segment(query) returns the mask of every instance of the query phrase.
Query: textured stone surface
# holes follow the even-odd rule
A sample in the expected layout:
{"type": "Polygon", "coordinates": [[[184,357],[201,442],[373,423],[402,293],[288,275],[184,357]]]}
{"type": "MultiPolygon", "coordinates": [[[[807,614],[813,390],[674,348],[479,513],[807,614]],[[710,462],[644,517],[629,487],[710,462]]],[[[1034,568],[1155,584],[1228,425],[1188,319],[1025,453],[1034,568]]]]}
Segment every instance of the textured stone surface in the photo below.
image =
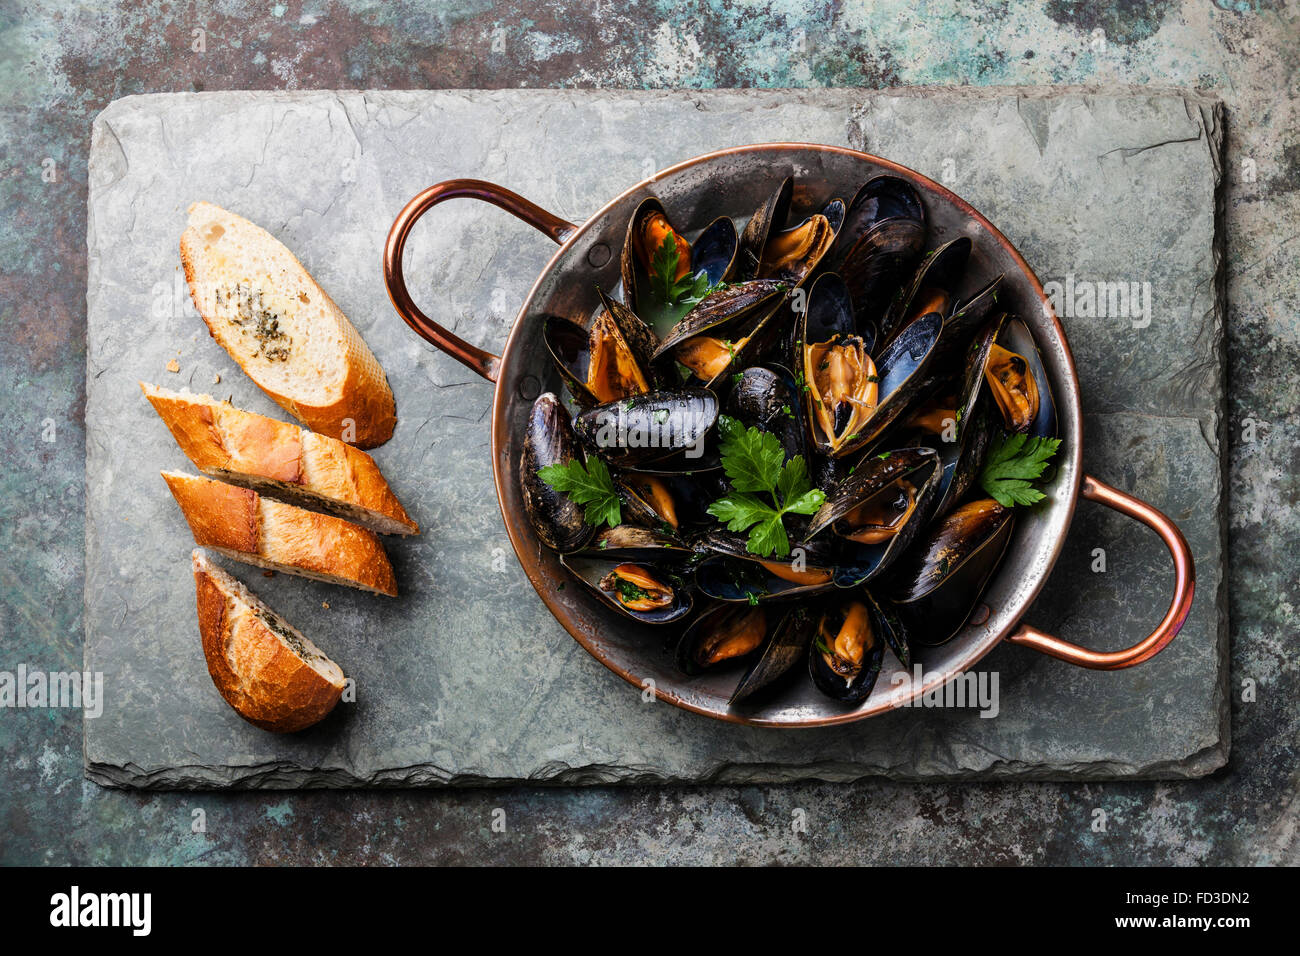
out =
{"type": "MultiPolygon", "coordinates": [[[[842,780],[878,773],[896,777],[1198,775],[1226,759],[1222,624],[1217,611],[1222,510],[1217,452],[1220,315],[1214,295],[1214,205],[1220,125],[1211,101],[1174,95],[862,94],[854,91],[673,93],[503,92],[216,94],[126,98],[97,118],[91,152],[87,479],[87,668],[106,673],[106,713],[85,725],[88,774],[98,782],[145,786],[310,786],[455,783],[842,780]],[[411,335],[386,302],[376,257],[393,214],[422,185],[468,174],[504,183],[567,218],[580,219],[648,170],[727,144],[782,139],[863,144],[950,182],[1005,229],[1044,275],[1150,283],[1152,319],[1067,318],[1079,364],[1096,383],[1099,439],[1085,444],[1087,467],[1176,515],[1193,544],[1204,588],[1182,637],[1152,664],[1120,674],[1089,673],[1012,648],[988,660],[1001,677],[1001,713],[985,720],[973,710],[907,711],[853,726],[793,734],[724,726],[643,699],[583,653],[551,618],[514,562],[490,486],[488,386],[411,335]],[[138,378],[213,390],[242,406],[278,413],[208,336],[178,286],[175,244],[188,203],[202,197],[253,217],[287,242],[358,325],[385,367],[399,401],[399,430],[376,457],[425,534],[390,544],[404,593],[396,603],[294,578],[242,575],[266,600],[319,640],[357,681],[358,698],[310,733],[285,739],[257,731],[229,711],[211,686],[196,642],[187,528],[156,472],[185,462],[135,385],[138,378]],[[545,163],[585,136],[600,141],[611,157],[605,164],[545,163]],[[1160,210],[1169,212],[1167,230],[1145,228],[1160,210]]],[[[408,267],[424,307],[471,341],[498,344],[549,250],[546,241],[488,207],[445,205],[418,229],[408,267]]],[[[1090,646],[1121,646],[1146,633],[1167,604],[1167,556],[1136,525],[1089,516],[1059,571],[1053,600],[1028,616],[1090,646]],[[1106,548],[1109,571],[1094,576],[1087,568],[1093,547],[1106,548]]]]}
{"type": "Polygon", "coordinates": [[[1300,862],[1300,669],[1294,649],[1300,593],[1293,552],[1300,527],[1297,405],[1300,401],[1300,273],[1295,254],[1300,207],[1300,92],[1296,88],[1300,10],[1286,3],[935,3],[919,18],[912,0],[833,5],[688,0],[672,7],[519,0],[488,3],[344,0],[268,5],[247,0],[110,3],[72,7],[59,0],[31,0],[6,21],[0,40],[0,199],[7,214],[0,218],[0,393],[6,429],[0,430],[0,641],[5,667],[78,668],[83,654],[86,164],[92,119],[113,99],[130,93],[208,89],[544,87],[760,87],[1164,83],[1213,91],[1227,103],[1225,174],[1230,546],[1232,750],[1228,766],[1209,777],[1172,783],[828,784],[692,787],[185,794],[102,789],[83,778],[82,716],[74,710],[27,710],[0,714],[0,859],[7,863],[487,863],[738,862],[1177,864],[1300,862]],[[505,834],[488,829],[498,807],[508,814],[505,834]],[[195,55],[192,30],[207,30],[206,52],[195,55]],[[807,815],[807,833],[790,830],[795,809],[807,815]],[[193,832],[196,808],[206,812],[206,832],[193,832]],[[1105,833],[1092,829],[1097,809],[1109,816],[1105,833]]]}

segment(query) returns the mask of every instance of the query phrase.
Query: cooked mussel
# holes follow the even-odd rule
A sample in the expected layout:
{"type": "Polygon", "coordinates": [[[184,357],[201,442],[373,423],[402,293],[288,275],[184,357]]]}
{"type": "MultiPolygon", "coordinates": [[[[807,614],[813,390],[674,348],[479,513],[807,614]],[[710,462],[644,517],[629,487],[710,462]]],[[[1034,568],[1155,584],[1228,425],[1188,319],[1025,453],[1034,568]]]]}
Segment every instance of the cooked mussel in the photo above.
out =
{"type": "Polygon", "coordinates": [[[595,406],[582,412],[574,422],[574,430],[584,446],[613,464],[634,465],[681,456],[688,462],[703,459],[705,438],[718,420],[718,400],[712,391],[700,388],[659,390],[595,406]]]}
{"type": "Polygon", "coordinates": [[[676,647],[676,661],[679,668],[688,675],[696,675],[711,668],[749,656],[761,646],[768,633],[769,612],[759,605],[718,604],[704,612],[685,629],[676,647]]]}
{"type": "Polygon", "coordinates": [[[739,247],[739,238],[733,221],[728,217],[720,217],[708,225],[692,243],[673,226],[659,200],[651,196],[640,203],[630,218],[620,263],[624,302],[661,334],[666,333],[690,307],[689,302],[667,299],[666,282],[676,283],[689,277],[704,276],[707,287],[711,288],[729,280],[733,274],[739,247]]]}
{"type": "Polygon", "coordinates": [[[652,358],[657,360],[669,355],[707,387],[731,371],[745,367],[747,355],[764,342],[762,331],[777,309],[788,286],[777,280],[754,280],[734,284],[706,296],[672,329],[659,345],[652,358]]]}
{"type": "Polygon", "coordinates": [[[559,372],[577,403],[584,407],[617,400],[649,391],[654,382],[649,361],[659,342],[652,330],[633,312],[601,291],[602,308],[588,330],[570,320],[557,316],[546,316],[543,320],[543,340],[559,372]]]}
{"type": "Polygon", "coordinates": [[[524,509],[539,539],[548,547],[562,553],[575,551],[583,547],[592,535],[594,529],[585,519],[583,509],[565,494],[554,489],[540,477],[540,470],[552,465],[565,465],[580,458],[579,447],[572,429],[568,413],[553,393],[547,392],[539,396],[533,403],[526,427],[519,467],[519,480],[524,509]]]}
{"type": "Polygon", "coordinates": [[[839,298],[844,284],[827,282],[834,274],[826,274],[814,284],[796,341],[805,388],[805,409],[812,446],[820,453],[837,459],[868,445],[912,405],[925,378],[926,368],[942,328],[942,318],[935,312],[916,319],[873,361],[861,336],[834,329],[834,322],[846,321],[839,298]]]}
{"type": "Polygon", "coordinates": [[[858,593],[826,603],[816,618],[809,656],[809,672],[816,687],[828,697],[846,703],[859,703],[871,693],[880,672],[886,645],[878,613],[866,592],[858,593]]]}
{"type": "Polygon", "coordinates": [[[1012,511],[991,499],[978,499],[961,505],[933,525],[895,565],[891,577],[891,601],[913,644],[932,646],[944,643],[960,629],[975,607],[991,575],[998,565],[1010,539],[1014,521],[1012,511]]]}
{"type": "Polygon", "coordinates": [[[833,199],[820,210],[792,227],[786,228],[794,191],[793,180],[787,176],[749,220],[740,238],[739,273],[743,278],[776,278],[796,286],[811,274],[834,244],[837,232],[843,223],[846,211],[843,200],[833,199]]]}
{"type": "Polygon", "coordinates": [[[835,583],[841,587],[852,587],[869,581],[884,571],[908,548],[929,519],[938,496],[942,474],[941,461],[934,448],[910,447],[873,455],[859,463],[855,469],[832,488],[825,502],[812,519],[805,536],[812,539],[827,530],[845,543],[835,571],[835,583]]]}
{"type": "Polygon", "coordinates": [[[1010,318],[1000,327],[984,368],[986,384],[1007,428],[1013,432],[1026,432],[1032,437],[1053,437],[1056,432],[1056,412],[1049,382],[1032,333],[1021,319],[1010,318]]]}
{"type": "Polygon", "coordinates": [[[689,589],[676,571],[668,565],[639,560],[627,560],[596,552],[561,555],[560,563],[608,606],[633,619],[648,624],[664,624],[680,619],[691,611],[693,604],[689,589]]]}
{"type": "MultiPolygon", "coordinates": [[[[742,676],[729,700],[729,705],[734,706],[762,690],[771,686],[796,667],[806,657],[813,634],[813,617],[809,609],[797,604],[783,613],[763,645],[757,657],[742,676]]],[[[742,607],[737,605],[723,605],[733,607],[742,607]]],[[[763,610],[761,605],[754,610],[763,610]]]]}
{"type": "Polygon", "coordinates": [[[696,586],[707,596],[723,601],[751,603],[788,600],[829,590],[834,587],[834,557],[832,544],[821,541],[792,541],[790,555],[761,557],[748,550],[746,536],[719,529],[707,532],[695,540],[695,548],[702,556],[695,573],[696,586]]]}

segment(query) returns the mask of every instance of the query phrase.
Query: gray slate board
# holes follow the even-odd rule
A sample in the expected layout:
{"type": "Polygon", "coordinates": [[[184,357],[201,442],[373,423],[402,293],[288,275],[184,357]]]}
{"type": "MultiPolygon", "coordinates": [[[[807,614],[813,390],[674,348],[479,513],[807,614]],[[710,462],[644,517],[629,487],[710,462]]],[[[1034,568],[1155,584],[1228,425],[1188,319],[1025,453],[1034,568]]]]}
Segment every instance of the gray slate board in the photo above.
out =
{"type": "MultiPolygon", "coordinates": [[[[845,780],[875,774],[907,779],[1180,777],[1207,774],[1227,761],[1228,723],[1220,441],[1223,392],[1221,251],[1215,219],[1222,127],[1219,103],[1175,91],[868,91],[562,92],[558,91],[166,94],[119,99],[94,122],[90,172],[88,325],[86,667],[105,673],[105,712],[85,724],[86,775],[100,784],[145,787],[268,787],[607,782],[845,780]],[[786,733],[725,725],[650,702],[587,656],[545,611],[511,554],[491,487],[488,385],[413,336],[389,307],[379,271],[380,250],[392,217],[417,190],[444,178],[497,180],[572,221],[657,169],[713,148],[775,139],[848,144],[912,166],[967,197],[1016,243],[1044,280],[1149,282],[1152,321],[1089,316],[1080,301],[1063,317],[1084,384],[1086,470],[1161,507],[1179,522],[1196,552],[1199,591],[1183,634],[1152,663],[1121,673],[1086,672],[1018,648],[998,648],[980,667],[1000,674],[1001,711],[995,720],[968,710],[908,710],[843,728],[786,733]],[[238,566],[232,569],[332,654],[357,681],[357,699],[308,732],[284,739],[258,731],[230,712],[209,682],[198,641],[188,557],[193,542],[157,471],[189,465],[137,389],[138,378],[212,393],[263,414],[282,415],[214,344],[188,302],[176,250],[188,203],[203,197],[257,220],[292,248],[360,329],[386,369],[399,402],[397,435],[374,455],[424,534],[388,544],[404,595],[397,601],[238,566]]],[[[407,273],[420,304],[469,341],[495,347],[553,246],[506,215],[475,203],[446,204],[415,230],[407,273]]],[[[1133,522],[1083,503],[1058,568],[1028,620],[1089,647],[1118,648],[1144,635],[1165,611],[1172,574],[1160,543],[1133,522]],[[1094,548],[1106,549],[1106,573],[1091,571],[1094,548]]]]}

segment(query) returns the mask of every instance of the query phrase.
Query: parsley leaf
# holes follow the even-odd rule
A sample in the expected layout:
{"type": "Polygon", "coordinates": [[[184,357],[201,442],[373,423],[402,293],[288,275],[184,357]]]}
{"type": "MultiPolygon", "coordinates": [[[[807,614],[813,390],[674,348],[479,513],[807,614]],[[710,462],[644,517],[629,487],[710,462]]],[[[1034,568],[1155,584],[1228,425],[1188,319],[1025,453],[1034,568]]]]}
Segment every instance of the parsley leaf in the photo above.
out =
{"type": "Polygon", "coordinates": [[[567,495],[576,503],[584,506],[584,514],[586,521],[596,527],[603,523],[613,527],[621,524],[621,506],[607,466],[600,458],[593,456],[586,467],[576,459],[564,464],[553,464],[540,469],[538,476],[554,489],[567,495]]]}
{"type": "Polygon", "coordinates": [[[1061,444],[1060,439],[1039,437],[1031,438],[1024,434],[1004,434],[990,450],[980,477],[980,483],[984,491],[1004,507],[1035,504],[1045,498],[1044,493],[1033,487],[1033,481],[1041,476],[1061,444]]]}
{"type": "Polygon", "coordinates": [[[649,270],[652,293],[666,305],[694,304],[701,300],[712,290],[706,275],[702,272],[676,278],[681,262],[681,255],[677,245],[675,234],[670,233],[665,236],[661,245],[653,254],[649,270]]]}
{"type": "Polygon", "coordinates": [[[761,557],[789,555],[791,548],[782,517],[787,513],[814,514],[826,500],[823,492],[812,487],[804,457],[796,456],[786,463],[783,448],[776,437],[755,427],[746,428],[734,418],[721,415],[718,426],[722,464],[733,491],[713,502],[706,510],[733,532],[749,530],[746,546],[748,551],[761,557]],[[771,503],[761,497],[760,493],[766,494],[771,503]]]}

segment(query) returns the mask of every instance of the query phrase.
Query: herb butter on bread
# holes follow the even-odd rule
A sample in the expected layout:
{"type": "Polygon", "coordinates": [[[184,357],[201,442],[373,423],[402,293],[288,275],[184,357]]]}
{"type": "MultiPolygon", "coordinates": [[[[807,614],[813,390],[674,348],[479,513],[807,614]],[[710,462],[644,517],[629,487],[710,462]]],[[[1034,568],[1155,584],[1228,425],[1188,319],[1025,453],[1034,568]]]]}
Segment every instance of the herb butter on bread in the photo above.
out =
{"type": "Polygon", "coordinates": [[[415,534],[419,531],[389,487],[374,460],[365,452],[332,438],[238,408],[207,395],[178,392],[141,382],[140,387],[188,458],[207,475],[300,505],[321,509],[385,534],[415,534]]]}
{"type": "Polygon", "coordinates": [[[397,587],[393,570],[376,533],[334,516],[312,512],[258,495],[256,491],[181,472],[162,472],[164,478],[190,526],[196,544],[247,564],[396,597],[397,587]]]}
{"type": "Polygon", "coordinates": [[[301,730],[322,720],[337,704],[345,687],[344,671],[314,644],[233,577],[210,562],[199,550],[192,553],[192,568],[195,579],[199,628],[204,654],[213,683],[229,705],[246,720],[266,730],[285,733],[301,730]]]}
{"type": "Polygon", "coordinates": [[[190,206],[188,224],[180,240],[181,259],[193,301],[213,337],[271,398],[313,431],[368,449],[390,439],[396,423],[395,402],[382,368],[355,328],[286,246],[262,228],[209,202],[198,202],[190,206]]]}

